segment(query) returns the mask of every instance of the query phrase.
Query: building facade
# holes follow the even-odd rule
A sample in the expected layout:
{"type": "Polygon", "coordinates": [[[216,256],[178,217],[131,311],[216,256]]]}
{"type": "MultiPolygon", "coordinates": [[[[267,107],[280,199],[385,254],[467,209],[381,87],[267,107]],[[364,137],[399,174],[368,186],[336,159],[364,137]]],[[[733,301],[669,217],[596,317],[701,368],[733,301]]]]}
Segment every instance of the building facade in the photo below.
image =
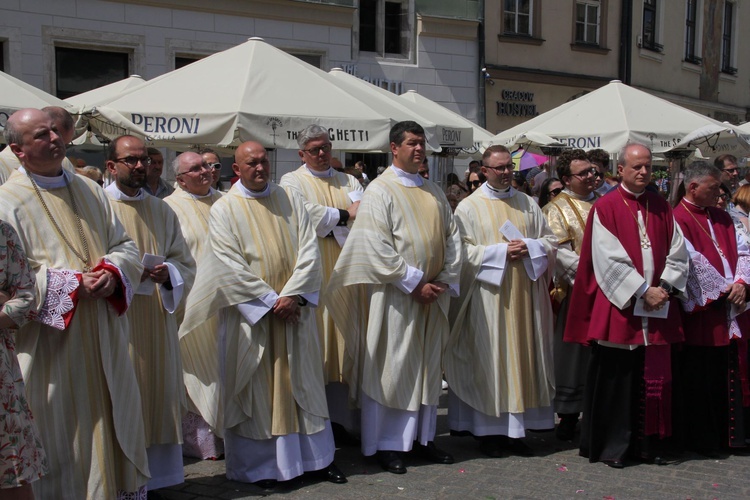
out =
{"type": "MultiPolygon", "coordinates": [[[[476,122],[479,114],[478,82],[480,78],[477,33],[481,12],[479,0],[215,0],[36,0],[32,2],[17,0],[0,0],[0,69],[54,95],[65,98],[135,74],[150,79],[211,54],[234,46],[256,36],[326,71],[338,67],[396,93],[415,90],[476,122]]],[[[277,177],[296,166],[297,153],[279,151],[277,155],[277,177]]],[[[205,76],[212,79],[231,78],[236,68],[227,68],[223,74],[205,76]]],[[[359,158],[341,153],[341,159],[348,162],[359,158]]],[[[374,160],[385,162],[385,155],[374,160]]]]}
{"type": "Polygon", "coordinates": [[[500,132],[616,79],[685,107],[720,120],[737,124],[747,121],[750,104],[750,47],[740,43],[739,28],[750,20],[750,9],[742,8],[738,0],[488,0],[485,7],[484,35],[486,128],[494,132],[500,132]]]}

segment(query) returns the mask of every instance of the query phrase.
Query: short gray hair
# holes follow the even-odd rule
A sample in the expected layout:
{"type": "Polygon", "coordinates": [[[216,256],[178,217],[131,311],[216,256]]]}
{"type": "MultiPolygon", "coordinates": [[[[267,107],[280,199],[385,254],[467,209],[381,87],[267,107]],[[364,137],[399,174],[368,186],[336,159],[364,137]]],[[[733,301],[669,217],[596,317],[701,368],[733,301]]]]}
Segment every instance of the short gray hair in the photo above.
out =
{"type": "Polygon", "coordinates": [[[180,160],[181,154],[177,155],[171,163],[171,168],[172,168],[175,175],[179,174],[180,160]]]}
{"type": "Polygon", "coordinates": [[[313,124],[306,127],[299,132],[297,137],[297,141],[298,145],[301,150],[305,148],[308,142],[315,139],[325,136],[327,139],[329,136],[328,130],[321,126],[316,124],[313,124]]]}
{"type": "Polygon", "coordinates": [[[23,139],[23,135],[16,125],[14,120],[8,120],[4,130],[4,137],[8,148],[12,144],[22,144],[23,139]]]}
{"type": "Polygon", "coordinates": [[[712,177],[716,179],[720,179],[722,174],[721,170],[705,161],[693,161],[684,172],[684,184],[687,188],[691,182],[698,181],[706,177],[712,177]]]}

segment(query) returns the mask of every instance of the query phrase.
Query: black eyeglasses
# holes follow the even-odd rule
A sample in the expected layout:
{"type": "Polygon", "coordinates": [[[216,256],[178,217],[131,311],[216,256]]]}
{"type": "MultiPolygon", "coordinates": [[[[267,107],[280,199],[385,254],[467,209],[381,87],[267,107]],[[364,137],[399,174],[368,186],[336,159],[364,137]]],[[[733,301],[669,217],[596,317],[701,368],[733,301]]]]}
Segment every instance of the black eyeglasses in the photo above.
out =
{"type": "Polygon", "coordinates": [[[222,165],[221,163],[208,163],[208,167],[216,170],[221,169],[222,165]]]}
{"type": "Polygon", "coordinates": [[[145,167],[152,165],[152,159],[148,156],[141,157],[131,156],[126,156],[128,157],[118,158],[114,161],[119,162],[124,164],[130,168],[135,168],[139,162],[145,167]]]}
{"type": "Polygon", "coordinates": [[[482,182],[483,181],[477,180],[473,180],[475,181],[469,181],[468,184],[474,187],[478,187],[481,186],[482,182]]]}
{"type": "Polygon", "coordinates": [[[516,166],[512,163],[508,165],[502,165],[494,167],[489,166],[485,165],[485,168],[487,168],[495,171],[499,173],[501,172],[508,171],[513,171],[515,167],[516,166]]]}
{"type": "Polygon", "coordinates": [[[719,195],[718,194],[718,198],[725,201],[729,198],[729,195],[727,193],[723,193],[719,195]]]}
{"type": "Polygon", "coordinates": [[[592,167],[576,174],[577,173],[572,173],[571,175],[575,176],[582,179],[587,177],[590,176],[596,176],[598,172],[597,171],[596,169],[592,167]]]}
{"type": "Polygon", "coordinates": [[[737,172],[738,168],[736,167],[732,168],[725,168],[724,167],[723,172],[729,173],[733,173],[737,172]]]}
{"type": "Polygon", "coordinates": [[[313,156],[318,156],[321,151],[325,153],[330,153],[332,149],[332,145],[331,144],[327,144],[322,146],[310,148],[311,149],[303,149],[302,151],[306,152],[312,155],[313,156]]]}
{"type": "Polygon", "coordinates": [[[554,197],[561,193],[562,189],[563,188],[556,188],[554,189],[549,191],[548,193],[550,197],[554,197]]]}

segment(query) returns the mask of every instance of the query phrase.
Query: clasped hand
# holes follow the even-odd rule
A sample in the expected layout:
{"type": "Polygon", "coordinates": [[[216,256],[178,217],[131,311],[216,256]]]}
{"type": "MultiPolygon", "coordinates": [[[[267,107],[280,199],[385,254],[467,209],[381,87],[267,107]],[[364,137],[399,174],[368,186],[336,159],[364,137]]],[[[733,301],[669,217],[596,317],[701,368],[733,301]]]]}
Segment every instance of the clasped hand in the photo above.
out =
{"type": "Polygon", "coordinates": [[[97,299],[109,297],[115,290],[117,283],[116,279],[111,271],[104,269],[86,273],[82,273],[82,281],[78,290],[79,298],[84,299],[97,299]]]}

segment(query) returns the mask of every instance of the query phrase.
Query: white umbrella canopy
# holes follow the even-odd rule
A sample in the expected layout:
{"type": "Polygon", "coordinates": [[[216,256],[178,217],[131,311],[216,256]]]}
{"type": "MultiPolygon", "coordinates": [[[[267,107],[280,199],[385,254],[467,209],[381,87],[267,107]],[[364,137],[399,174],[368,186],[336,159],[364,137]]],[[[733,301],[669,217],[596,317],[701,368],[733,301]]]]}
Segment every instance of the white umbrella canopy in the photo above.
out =
{"type": "Polygon", "coordinates": [[[492,137],[491,144],[502,144],[515,141],[515,137],[532,131],[545,134],[570,147],[587,150],[601,148],[613,154],[629,142],[637,142],[647,145],[657,154],[673,149],[683,137],[701,127],[722,123],[715,120],[614,80],[608,84],[575,100],[568,102],[492,137]]]}
{"type": "MultiPolygon", "coordinates": [[[[336,68],[329,73],[343,86],[341,87],[365,102],[372,103],[379,111],[382,102],[388,102],[392,107],[401,111],[400,116],[395,120],[412,120],[419,123],[426,129],[430,127],[431,131],[426,131],[428,138],[433,137],[431,143],[444,147],[460,148],[465,147],[471,147],[473,143],[473,127],[463,119],[459,120],[445,113],[438,112],[432,107],[426,106],[417,102],[405,100],[394,94],[336,68]]],[[[386,114],[390,115],[390,111],[382,111],[386,114]]]]}
{"type": "Polygon", "coordinates": [[[148,81],[138,88],[104,106],[89,109],[91,127],[109,138],[126,133],[143,136],[149,145],[175,147],[201,144],[232,147],[246,140],[255,140],[270,148],[297,149],[296,133],[313,122],[328,129],[334,148],[342,150],[383,150],[388,147],[388,134],[393,121],[332,84],[328,74],[256,38],[252,38],[244,43],[148,81]],[[206,75],[227,75],[220,78],[207,78],[206,75]]]}
{"type": "Polygon", "coordinates": [[[443,119],[437,122],[434,118],[434,114],[419,109],[419,106],[403,101],[395,94],[345,72],[340,68],[334,68],[329,73],[335,85],[359,100],[366,103],[396,121],[404,121],[411,120],[417,122],[424,128],[428,147],[434,151],[439,152],[443,146],[449,147],[471,146],[471,130],[461,124],[457,125],[456,121],[443,119]]]}
{"type": "Polygon", "coordinates": [[[85,106],[97,106],[104,105],[115,99],[120,97],[141,86],[147,82],[139,75],[132,75],[129,77],[65,99],[65,101],[74,106],[84,107],[85,106]]]}
{"type": "Polygon", "coordinates": [[[479,154],[483,152],[485,145],[493,136],[490,132],[457,113],[421,95],[413,89],[399,95],[399,99],[415,104],[421,107],[416,109],[427,109],[432,117],[448,123],[455,123],[456,125],[471,128],[472,132],[472,144],[465,146],[453,146],[463,148],[462,153],[470,155],[479,154]]]}
{"type": "MultiPolygon", "coordinates": [[[[33,86],[0,71],[0,135],[4,130],[6,121],[12,113],[20,109],[29,108],[36,108],[38,109],[49,106],[59,106],[70,110],[72,106],[66,102],[33,86]]],[[[0,142],[4,142],[1,135],[0,136],[0,142]]]]}
{"type": "Polygon", "coordinates": [[[717,156],[723,154],[731,154],[739,156],[746,155],[750,150],[750,131],[744,131],[741,127],[735,126],[726,122],[722,123],[717,122],[705,125],[685,135],[672,149],[672,151],[691,151],[699,148],[702,155],[717,156]]]}

